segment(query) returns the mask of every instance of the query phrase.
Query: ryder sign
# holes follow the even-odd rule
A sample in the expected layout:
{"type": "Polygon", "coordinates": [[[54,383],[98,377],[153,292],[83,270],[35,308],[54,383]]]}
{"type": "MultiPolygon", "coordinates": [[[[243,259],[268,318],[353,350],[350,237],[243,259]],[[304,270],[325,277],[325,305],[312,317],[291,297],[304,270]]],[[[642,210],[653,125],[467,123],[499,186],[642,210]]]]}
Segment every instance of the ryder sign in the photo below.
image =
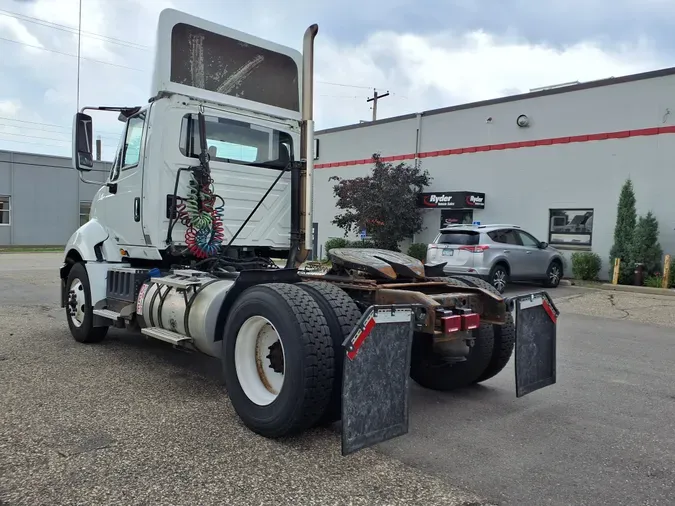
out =
{"type": "Polygon", "coordinates": [[[422,193],[418,195],[418,207],[431,209],[436,208],[465,209],[483,209],[485,206],[485,194],[478,192],[459,191],[457,192],[436,192],[422,193]]]}

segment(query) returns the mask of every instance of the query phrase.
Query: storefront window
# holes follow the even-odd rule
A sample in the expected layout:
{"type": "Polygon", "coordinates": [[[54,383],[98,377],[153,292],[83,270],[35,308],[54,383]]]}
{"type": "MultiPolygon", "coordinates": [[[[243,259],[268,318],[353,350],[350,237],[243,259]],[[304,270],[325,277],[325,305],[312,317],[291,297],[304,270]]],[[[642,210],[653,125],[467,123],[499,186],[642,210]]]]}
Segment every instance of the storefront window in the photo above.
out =
{"type": "Polygon", "coordinates": [[[550,209],[549,218],[549,243],[552,245],[565,246],[591,246],[592,242],[593,209],[550,209]]]}

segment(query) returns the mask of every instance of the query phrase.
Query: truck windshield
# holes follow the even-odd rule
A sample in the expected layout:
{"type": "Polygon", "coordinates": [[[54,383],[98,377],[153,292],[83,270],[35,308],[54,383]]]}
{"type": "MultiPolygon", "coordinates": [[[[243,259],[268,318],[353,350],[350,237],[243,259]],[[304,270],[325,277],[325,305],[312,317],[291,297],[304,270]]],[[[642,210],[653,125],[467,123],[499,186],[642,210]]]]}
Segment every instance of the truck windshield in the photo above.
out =
{"type": "MultiPolygon", "coordinates": [[[[241,121],[211,116],[206,116],[206,142],[211,160],[247,165],[252,165],[277,169],[284,169],[289,161],[292,153],[292,139],[287,133],[241,121]]],[[[181,128],[180,149],[185,156],[198,158],[200,150],[198,114],[189,114],[183,117],[181,128]]]]}

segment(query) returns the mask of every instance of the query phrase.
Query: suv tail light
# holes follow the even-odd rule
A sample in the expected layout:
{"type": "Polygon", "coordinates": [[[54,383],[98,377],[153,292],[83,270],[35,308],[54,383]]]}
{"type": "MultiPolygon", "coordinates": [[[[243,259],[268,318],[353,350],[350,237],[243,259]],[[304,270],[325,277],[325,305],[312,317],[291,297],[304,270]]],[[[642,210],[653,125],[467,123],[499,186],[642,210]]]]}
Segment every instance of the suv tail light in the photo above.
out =
{"type": "Polygon", "coordinates": [[[461,246],[458,248],[459,250],[468,251],[472,253],[482,253],[486,250],[489,249],[489,245],[477,245],[473,246],[461,246]]]}

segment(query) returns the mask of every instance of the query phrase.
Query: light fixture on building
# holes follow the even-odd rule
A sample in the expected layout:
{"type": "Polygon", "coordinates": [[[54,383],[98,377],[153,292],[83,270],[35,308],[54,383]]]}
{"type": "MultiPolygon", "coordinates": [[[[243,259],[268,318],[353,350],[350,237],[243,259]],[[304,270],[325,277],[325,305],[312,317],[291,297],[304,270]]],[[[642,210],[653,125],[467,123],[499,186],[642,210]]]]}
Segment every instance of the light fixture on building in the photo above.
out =
{"type": "Polygon", "coordinates": [[[519,127],[528,127],[529,125],[529,118],[524,114],[520,114],[517,118],[516,122],[519,127]]]}

